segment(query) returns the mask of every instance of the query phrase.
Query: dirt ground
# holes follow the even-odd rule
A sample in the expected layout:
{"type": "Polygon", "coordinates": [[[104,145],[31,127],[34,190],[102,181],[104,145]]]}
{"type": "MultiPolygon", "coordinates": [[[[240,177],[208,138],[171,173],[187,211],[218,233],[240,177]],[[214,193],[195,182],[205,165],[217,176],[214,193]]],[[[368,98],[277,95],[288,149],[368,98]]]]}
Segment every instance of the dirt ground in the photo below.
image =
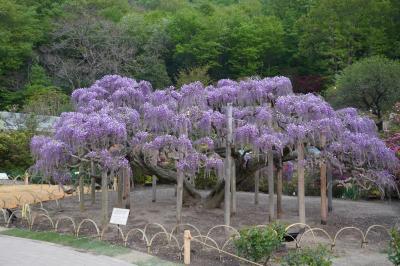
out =
{"type": "MultiPolygon", "coordinates": [[[[352,226],[360,228],[364,234],[369,226],[377,224],[390,228],[400,223],[400,201],[389,202],[377,201],[362,201],[334,200],[333,205],[334,211],[330,213],[327,225],[320,225],[320,197],[306,197],[306,210],[307,224],[313,227],[323,228],[333,238],[338,230],[343,227],[352,226]]],[[[157,191],[157,202],[153,203],[151,199],[151,187],[143,187],[135,188],[131,195],[132,203],[131,213],[127,226],[121,227],[124,233],[133,228],[144,228],[147,223],[161,223],[170,233],[176,224],[174,187],[160,186],[157,191]]],[[[388,244],[389,236],[382,230],[376,228],[367,235],[368,244],[364,248],[360,247],[362,238],[360,232],[351,229],[343,231],[337,239],[334,251],[334,265],[391,265],[384,252],[388,244]]],[[[260,194],[258,205],[254,205],[254,193],[239,192],[237,196],[238,202],[237,214],[231,218],[232,226],[239,229],[245,226],[265,224],[268,218],[268,194],[260,194]]],[[[87,209],[84,213],[79,212],[78,198],[74,196],[60,200],[61,208],[56,207],[55,202],[45,202],[44,207],[51,210],[49,215],[54,216],[68,215],[77,220],[89,217],[99,223],[100,205],[100,193],[96,193],[97,198],[95,206],[90,205],[89,195],[87,195],[86,203],[87,209]]],[[[183,222],[194,225],[205,235],[212,226],[224,224],[223,209],[204,210],[201,205],[183,208],[183,222]]],[[[239,265],[238,261],[224,255],[221,260],[218,252],[207,249],[200,249],[200,246],[192,241],[192,265],[239,265]]],[[[153,244],[151,250],[153,254],[167,260],[179,262],[178,256],[179,252],[177,248],[167,246],[160,237],[153,244]]],[[[289,225],[297,222],[297,197],[283,196],[283,214],[282,223],[289,225]]],[[[320,243],[325,243],[330,247],[328,238],[317,232],[314,239],[311,233],[305,236],[301,246],[314,245],[314,240],[320,243]]],[[[223,227],[210,232],[210,236],[221,246],[226,239],[223,227]]],[[[128,241],[128,245],[136,250],[146,251],[146,247],[140,237],[134,237],[128,241]]],[[[119,243],[116,231],[110,230],[106,236],[106,240],[119,243]]],[[[116,201],[116,196],[115,192],[110,192],[110,212],[116,201]]],[[[183,234],[179,233],[176,238],[181,242],[183,234]]],[[[294,248],[293,242],[287,244],[287,248],[294,248]]],[[[158,232],[155,228],[149,228],[148,232],[158,232]]],[[[86,233],[92,230],[88,227],[86,233]]],[[[233,247],[227,249],[232,251],[233,247]]]]}

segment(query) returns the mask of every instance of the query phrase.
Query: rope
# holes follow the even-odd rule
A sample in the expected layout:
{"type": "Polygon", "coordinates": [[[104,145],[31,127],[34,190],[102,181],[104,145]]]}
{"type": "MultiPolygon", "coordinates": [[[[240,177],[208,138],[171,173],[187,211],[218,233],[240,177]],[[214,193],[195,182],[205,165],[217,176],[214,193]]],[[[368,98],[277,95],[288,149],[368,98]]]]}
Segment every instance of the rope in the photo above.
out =
{"type": "Polygon", "coordinates": [[[251,264],[259,266],[263,266],[263,265],[249,260],[242,257],[240,257],[236,255],[220,249],[216,248],[215,247],[205,243],[205,242],[200,241],[194,238],[190,239],[193,241],[197,241],[197,242],[202,244],[210,248],[218,250],[218,251],[235,258],[246,262],[251,264]]]}

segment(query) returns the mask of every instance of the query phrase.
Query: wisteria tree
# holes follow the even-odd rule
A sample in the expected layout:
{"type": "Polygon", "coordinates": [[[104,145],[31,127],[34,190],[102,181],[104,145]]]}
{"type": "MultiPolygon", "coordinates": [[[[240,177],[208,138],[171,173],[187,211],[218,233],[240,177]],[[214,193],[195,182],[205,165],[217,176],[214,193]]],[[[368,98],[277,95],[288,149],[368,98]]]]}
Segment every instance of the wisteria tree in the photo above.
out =
{"type": "MultiPolygon", "coordinates": [[[[75,111],[63,114],[52,137],[35,137],[32,141],[32,151],[36,158],[36,169],[62,183],[68,181],[70,167],[82,163],[87,170],[89,163],[95,163],[102,172],[103,188],[106,192],[107,179],[111,174],[122,169],[130,171],[132,164],[141,167],[147,173],[170,182],[178,182],[177,207],[178,211],[177,222],[180,223],[180,209],[182,205],[182,194],[184,201],[200,201],[200,194],[194,189],[193,178],[203,178],[200,172],[208,174],[214,171],[219,178],[217,184],[203,201],[204,206],[210,208],[220,206],[225,194],[254,176],[255,171],[267,167],[270,185],[274,178],[274,169],[281,178],[282,163],[290,161],[296,162],[298,174],[299,217],[301,222],[305,223],[304,186],[304,172],[308,165],[318,163],[321,168],[321,180],[326,180],[326,164],[351,175],[351,180],[365,187],[376,186],[383,190],[388,186],[396,189],[393,173],[399,168],[399,162],[392,151],[377,137],[375,125],[370,119],[358,115],[357,110],[350,108],[336,111],[320,97],[312,94],[293,94],[290,79],[283,77],[277,77],[260,79],[256,78],[240,81],[220,80],[216,85],[205,87],[199,82],[184,85],[177,89],[172,87],[154,91],[149,83],[115,75],[109,75],[97,81],[90,87],[75,90],[72,95],[75,111]],[[230,180],[230,176],[235,176],[231,189],[225,179],[230,180]],[[178,191],[183,185],[183,192],[178,191]]],[[[274,219],[274,186],[269,185],[270,198],[269,213],[270,219],[274,219]]],[[[225,197],[226,206],[229,197],[225,197]]]]}

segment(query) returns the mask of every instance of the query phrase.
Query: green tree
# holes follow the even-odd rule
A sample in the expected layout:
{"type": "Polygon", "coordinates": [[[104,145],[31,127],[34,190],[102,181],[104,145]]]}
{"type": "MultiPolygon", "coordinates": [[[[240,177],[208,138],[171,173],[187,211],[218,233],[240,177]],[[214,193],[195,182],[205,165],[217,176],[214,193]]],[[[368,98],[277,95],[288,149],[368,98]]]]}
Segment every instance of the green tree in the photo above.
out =
{"type": "Polygon", "coordinates": [[[31,166],[33,162],[30,152],[29,144],[32,136],[32,132],[18,131],[12,132],[0,132],[0,172],[5,172],[14,175],[23,174],[27,168],[31,166]]]}
{"type": "Polygon", "coordinates": [[[391,6],[390,2],[385,0],[322,0],[310,9],[309,13],[302,17],[297,23],[300,36],[298,53],[301,60],[305,62],[306,67],[313,73],[319,73],[329,77],[332,81],[335,74],[351,63],[363,57],[389,53],[392,48],[387,30],[392,19],[391,6]]]}
{"type": "Polygon", "coordinates": [[[388,59],[381,56],[375,56],[369,58],[363,59],[345,68],[341,74],[336,78],[336,105],[341,106],[354,106],[366,111],[372,112],[378,118],[378,126],[381,125],[382,117],[386,111],[390,110],[395,103],[400,97],[400,62],[388,59]]]}
{"type": "Polygon", "coordinates": [[[10,71],[17,70],[23,65],[26,59],[30,56],[35,45],[42,38],[42,32],[40,29],[40,22],[36,17],[36,12],[33,8],[18,4],[14,1],[4,0],[0,0],[0,76],[3,80],[6,72],[10,71]]]}

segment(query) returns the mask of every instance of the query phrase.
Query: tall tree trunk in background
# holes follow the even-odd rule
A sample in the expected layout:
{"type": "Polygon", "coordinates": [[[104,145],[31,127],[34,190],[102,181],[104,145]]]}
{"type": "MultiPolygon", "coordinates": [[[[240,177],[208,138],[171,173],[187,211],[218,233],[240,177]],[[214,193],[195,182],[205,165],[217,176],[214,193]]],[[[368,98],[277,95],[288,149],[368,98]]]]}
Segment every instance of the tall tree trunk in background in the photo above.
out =
{"type": "MultiPolygon", "coordinates": [[[[327,222],[328,211],[327,194],[327,168],[325,160],[322,157],[322,160],[320,164],[320,184],[321,204],[320,208],[321,216],[321,224],[325,225],[327,222]]],[[[322,135],[321,136],[320,138],[321,142],[321,149],[323,150],[325,147],[326,141],[326,137],[322,135]]]]}
{"type": "Polygon", "coordinates": [[[304,147],[302,142],[298,141],[297,147],[298,159],[297,167],[299,168],[297,169],[298,175],[298,204],[299,218],[299,222],[304,224],[306,223],[305,204],[305,184],[304,177],[305,179],[304,158],[304,147]]]}
{"type": "Polygon", "coordinates": [[[101,176],[101,222],[103,228],[107,225],[109,221],[108,212],[108,208],[109,203],[108,196],[108,178],[107,171],[105,170],[103,170],[101,176]]]}
{"type": "Polygon", "coordinates": [[[82,211],[83,213],[85,209],[84,202],[84,169],[82,163],[79,167],[79,192],[80,203],[79,205],[81,213],[82,211]]]}
{"type": "Polygon", "coordinates": [[[268,187],[269,199],[268,203],[269,207],[269,221],[271,222],[275,220],[274,201],[274,171],[273,154],[271,150],[267,155],[268,159],[267,171],[268,179],[268,187]]]}

